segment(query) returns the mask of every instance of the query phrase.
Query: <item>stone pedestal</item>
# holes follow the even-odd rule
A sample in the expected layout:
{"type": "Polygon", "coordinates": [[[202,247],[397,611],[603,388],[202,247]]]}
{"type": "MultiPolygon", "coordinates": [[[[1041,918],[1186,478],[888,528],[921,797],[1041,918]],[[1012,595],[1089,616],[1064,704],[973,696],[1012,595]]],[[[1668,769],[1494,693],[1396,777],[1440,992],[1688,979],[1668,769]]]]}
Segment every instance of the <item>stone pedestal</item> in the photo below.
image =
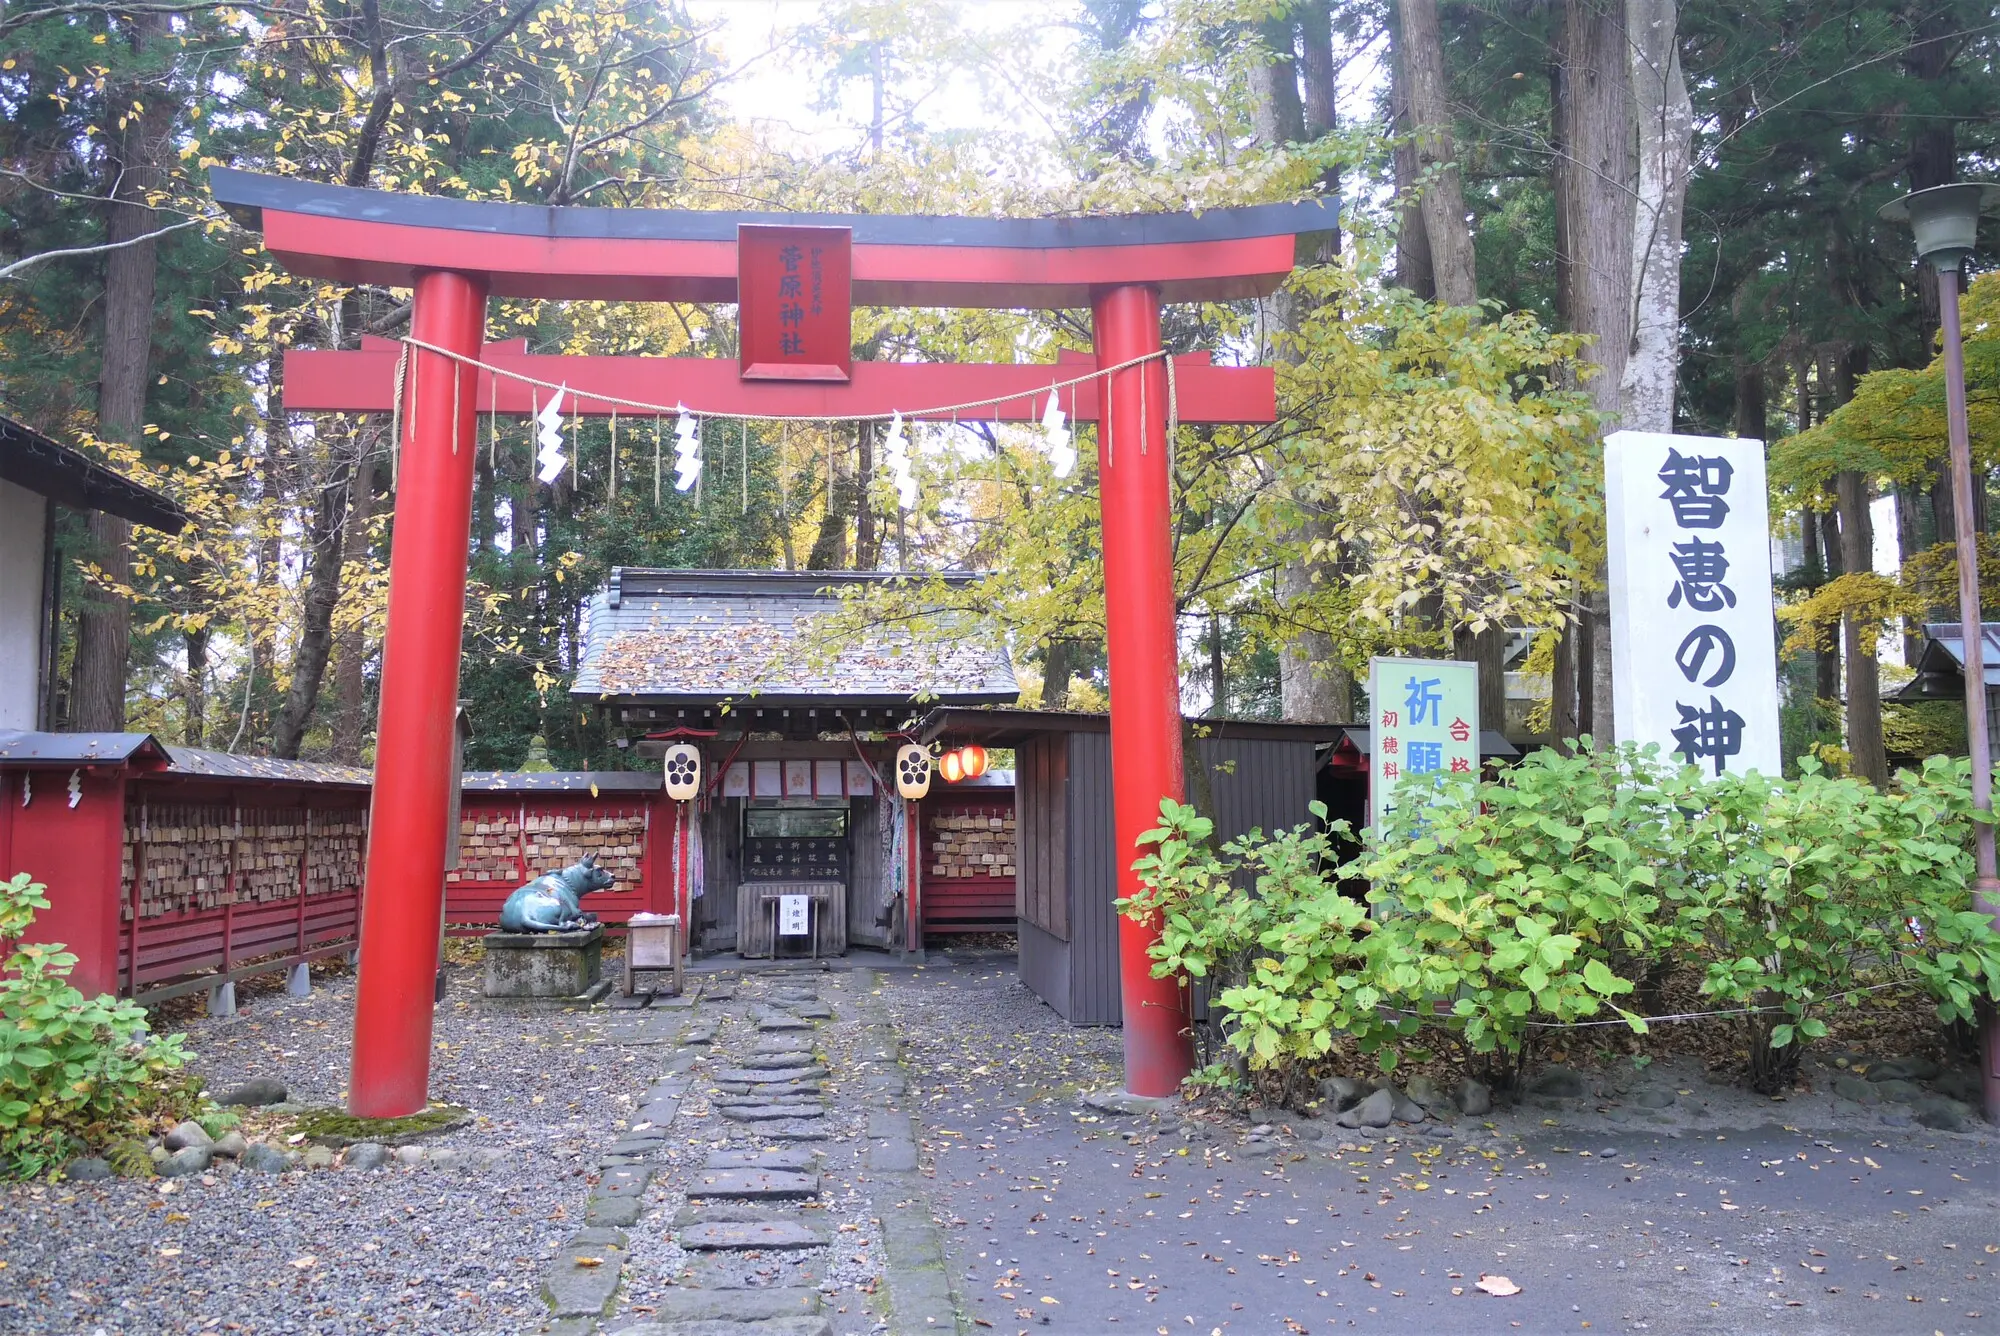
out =
{"type": "Polygon", "coordinates": [[[493,932],[485,936],[484,996],[507,998],[574,998],[588,991],[600,981],[603,926],[598,924],[580,931],[540,933],[493,932]]]}

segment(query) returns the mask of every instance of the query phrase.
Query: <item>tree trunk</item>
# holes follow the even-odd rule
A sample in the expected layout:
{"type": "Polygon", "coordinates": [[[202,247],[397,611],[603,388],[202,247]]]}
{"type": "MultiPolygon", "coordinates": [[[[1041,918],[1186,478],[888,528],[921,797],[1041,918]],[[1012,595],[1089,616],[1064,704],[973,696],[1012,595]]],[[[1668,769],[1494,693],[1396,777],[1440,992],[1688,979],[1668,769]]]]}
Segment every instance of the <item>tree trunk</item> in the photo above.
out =
{"type": "MultiPolygon", "coordinates": [[[[1408,83],[1399,55],[1389,61],[1391,126],[1396,139],[1392,162],[1395,197],[1401,204],[1398,212],[1395,270],[1395,284],[1427,300],[1437,297],[1433,260],[1421,205],[1414,195],[1420,172],[1408,83]]],[[[1403,41],[1397,16],[1391,13],[1391,38],[1400,52],[1403,41]]]]}
{"type": "Polygon", "coordinates": [[[874,424],[860,424],[857,429],[857,463],[854,487],[855,536],[854,545],[854,568],[860,572],[879,568],[879,524],[873,510],[873,487],[875,479],[874,424]]]}
{"type": "MultiPolygon", "coordinates": [[[[106,241],[119,248],[107,251],[97,425],[101,438],[132,445],[140,442],[145,419],[157,272],[157,240],[134,241],[160,225],[148,198],[162,183],[160,161],[172,123],[173,105],[164,93],[143,83],[117,91],[106,100],[116,118],[104,128],[107,178],[106,241]],[[134,102],[143,109],[130,115],[134,102]]],[[[72,695],[72,726],[81,731],[121,731],[125,728],[131,609],[124,599],[99,593],[80,603],[72,695]]],[[[109,578],[125,585],[131,576],[129,523],[95,510],[88,519],[91,553],[109,578]]],[[[126,20],[133,55],[143,57],[148,44],[168,31],[166,15],[142,15],[126,20]]]]}
{"type": "MultiPolygon", "coordinates": [[[[1881,787],[1889,776],[1884,750],[1878,664],[1875,653],[1876,629],[1850,614],[1841,620],[1847,670],[1846,737],[1854,773],[1881,787]]],[[[1843,566],[1850,571],[1872,570],[1872,529],[1868,508],[1870,488],[1866,474],[1848,470],[1837,475],[1843,566]]]]}
{"type": "MultiPolygon", "coordinates": [[[[1893,490],[1896,523],[1897,563],[1899,568],[1923,548],[1917,526],[1916,488],[1898,480],[1893,490]]],[[[1915,668],[1921,653],[1922,643],[1922,616],[1905,616],[1902,620],[1903,660],[1906,667],[1915,668]]]]}
{"type": "Polygon", "coordinates": [[[847,522],[854,509],[854,487],[847,470],[846,452],[833,443],[829,434],[829,453],[826,494],[819,531],[807,560],[808,570],[834,570],[847,568],[848,540],[847,522]]]}
{"type": "MultiPolygon", "coordinates": [[[[1279,649],[1281,711],[1285,721],[1339,723],[1352,722],[1354,677],[1346,667],[1333,636],[1323,630],[1289,627],[1279,649]]],[[[1332,578],[1320,563],[1302,559],[1284,566],[1279,572],[1279,600],[1281,607],[1294,608],[1314,591],[1316,570],[1323,579],[1332,578]]],[[[1309,521],[1296,535],[1307,541],[1327,534],[1331,527],[1325,520],[1309,521]]]]}
{"type": "Polygon", "coordinates": [[[1489,625],[1484,631],[1475,633],[1463,626],[1453,632],[1453,658],[1476,664],[1478,672],[1477,702],[1481,728],[1504,732],[1506,725],[1506,701],[1504,660],[1507,636],[1499,625],[1489,625]]]}
{"type": "Polygon", "coordinates": [[[1763,366],[1739,365],[1736,372],[1733,429],[1737,437],[1759,440],[1767,440],[1768,426],[1768,404],[1763,366]]]}
{"type": "MultiPolygon", "coordinates": [[[[1330,7],[1332,0],[1312,0],[1296,7],[1299,23],[1300,70],[1303,93],[1302,103],[1305,139],[1316,140],[1334,131],[1338,125],[1337,86],[1338,71],[1333,58],[1330,7]]],[[[1342,233],[1337,225],[1302,241],[1302,260],[1309,263],[1330,263],[1338,257],[1342,248],[1342,233]]],[[[1336,202],[1341,197],[1341,178],[1337,166],[1324,169],[1319,182],[1323,197],[1336,202]]]]}
{"type": "Polygon", "coordinates": [[[1551,702],[1549,730],[1552,739],[1559,743],[1576,741],[1584,731],[1579,718],[1578,698],[1577,651],[1581,630],[1581,622],[1573,620],[1561,629],[1553,659],[1550,677],[1551,702]]]}
{"type": "MultiPolygon", "coordinates": [[[[1826,555],[1837,550],[1837,523],[1833,516],[1807,507],[1802,516],[1802,535],[1810,587],[1817,590],[1831,575],[1826,555]]],[[[1840,694],[1840,666],[1837,640],[1833,632],[1823,630],[1813,649],[1816,699],[1836,702],[1840,694]]]]}
{"type": "Polygon", "coordinates": [[[198,748],[205,746],[208,656],[208,649],[212,632],[207,626],[182,631],[187,668],[187,683],[184,701],[183,740],[185,745],[198,748]]]}
{"type": "Polygon", "coordinates": [[[1208,649],[1211,702],[1208,713],[1214,717],[1227,716],[1227,685],[1222,621],[1219,615],[1211,615],[1209,619],[1208,649]]]}
{"type": "Polygon", "coordinates": [[[472,515],[472,537],[475,551],[482,555],[492,554],[495,544],[495,472],[486,452],[478,451],[477,431],[475,426],[475,452],[477,456],[475,465],[474,500],[472,515]]]}
{"type": "Polygon", "coordinates": [[[1416,168],[1425,181],[1419,207],[1428,244],[1437,299],[1450,306],[1471,306],[1478,300],[1475,254],[1456,156],[1441,33],[1435,0],[1398,0],[1400,23],[1397,48],[1415,141],[1416,168]]]}
{"type": "Polygon", "coordinates": [[[1621,425],[1637,431],[1672,432],[1679,349],[1680,259],[1684,205],[1689,178],[1694,115],[1677,50],[1677,0],[1627,0],[1626,22],[1630,41],[1632,93],[1637,129],[1637,190],[1632,247],[1632,305],[1630,350],[1623,376],[1621,425]]]}
{"type": "Polygon", "coordinates": [[[1305,139],[1304,111],[1300,93],[1294,34],[1290,17],[1282,12],[1259,23],[1258,36],[1268,58],[1260,60],[1250,71],[1254,132],[1259,142],[1270,147],[1279,147],[1305,139]]]}
{"type": "MultiPolygon", "coordinates": [[[[1909,188],[1914,191],[1952,183],[1959,179],[1954,120],[1947,117],[1914,118],[1908,144],[1909,188]]],[[[1955,56],[1966,44],[1955,13],[1949,4],[1928,7],[1916,23],[1916,38],[1905,58],[1905,67],[1911,78],[1940,82],[1949,76],[1955,56]]],[[[1941,317],[1936,284],[1926,270],[1914,285],[1920,313],[1919,327],[1927,331],[1937,329],[1941,317]]]]}
{"type": "Polygon", "coordinates": [[[1052,639],[1044,652],[1042,682],[1042,708],[1048,710],[1061,710],[1067,708],[1068,693],[1074,676],[1077,656],[1077,643],[1067,639],[1052,639]]]}
{"type": "MultiPolygon", "coordinates": [[[[1301,98],[1295,40],[1289,17],[1278,17],[1260,25],[1260,38],[1274,59],[1252,73],[1253,119],[1260,142],[1275,148],[1330,130],[1333,113],[1330,33],[1315,19],[1306,25],[1308,52],[1306,61],[1312,122],[1309,128],[1307,100],[1301,98]],[[1325,45],[1324,61],[1316,47],[1325,45]]],[[[1333,637],[1323,630],[1287,628],[1279,647],[1280,705],[1286,720],[1345,722],[1351,711],[1352,678],[1342,664],[1333,637]]],[[[1314,588],[1335,578],[1326,560],[1310,555],[1314,543],[1332,539],[1330,523],[1313,514],[1312,503],[1301,498],[1297,504],[1306,516],[1287,536],[1300,553],[1278,572],[1278,598],[1281,609],[1292,607],[1314,588]]],[[[1259,303],[1264,328],[1279,334],[1294,334],[1308,310],[1297,294],[1284,289],[1259,303]]],[[[1274,339],[1269,358],[1295,361],[1297,352],[1287,339],[1274,339]]]]}
{"type": "MultiPolygon", "coordinates": [[[[330,760],[358,766],[364,757],[369,725],[365,673],[367,642],[366,627],[358,621],[340,635],[334,675],[335,716],[331,727],[330,760]]],[[[365,563],[369,552],[374,495],[375,453],[381,437],[369,434],[355,469],[344,541],[346,562],[354,564],[365,563]]]]}
{"type": "Polygon", "coordinates": [[[363,433],[357,431],[344,445],[348,458],[330,457],[328,476],[321,486],[308,533],[308,567],[298,643],[295,649],[289,689],[273,728],[272,752],[280,758],[296,760],[316,704],[332,646],[332,619],[340,594],[346,555],[345,537],[355,454],[365,449],[363,433]]]}
{"type": "MultiPolygon", "coordinates": [[[[1601,369],[1586,387],[1610,426],[1617,423],[1631,331],[1631,289],[1635,170],[1630,95],[1630,75],[1623,0],[1566,0],[1558,103],[1555,109],[1560,147],[1555,169],[1560,245],[1558,272],[1570,329],[1592,337],[1588,358],[1601,369]]],[[[1577,653],[1579,726],[1601,743],[1614,741],[1610,643],[1606,573],[1601,563],[1594,574],[1577,653]]]]}
{"type": "MultiPolygon", "coordinates": [[[[1474,306],[1478,300],[1476,249],[1467,214],[1452,132],[1452,113],[1436,0],[1398,0],[1399,29],[1396,55],[1407,91],[1417,168],[1424,181],[1419,206],[1436,299],[1449,306],[1474,306]]],[[[1497,626],[1477,634],[1461,628],[1452,632],[1453,657],[1477,664],[1482,718],[1496,728],[1504,727],[1503,637],[1497,626]]]]}

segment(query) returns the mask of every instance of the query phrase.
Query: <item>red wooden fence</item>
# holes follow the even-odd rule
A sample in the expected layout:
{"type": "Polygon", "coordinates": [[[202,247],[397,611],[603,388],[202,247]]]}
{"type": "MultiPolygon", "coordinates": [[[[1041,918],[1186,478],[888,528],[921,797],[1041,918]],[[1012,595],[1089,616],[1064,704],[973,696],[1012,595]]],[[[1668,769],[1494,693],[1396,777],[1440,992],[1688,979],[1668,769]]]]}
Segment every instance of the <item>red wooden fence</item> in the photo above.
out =
{"type": "MultiPolygon", "coordinates": [[[[51,907],[36,917],[34,939],[63,942],[79,959],[72,978],[80,989],[156,1000],[354,949],[357,939],[370,793],[367,770],[253,758],[161,745],[147,735],[0,732],[0,877],[24,870],[47,886],[51,907]]],[[[489,930],[506,896],[527,879],[595,853],[616,879],[613,889],[590,897],[587,908],[614,925],[640,912],[674,913],[671,848],[673,811],[657,773],[467,773],[462,787],[457,869],[447,874],[445,918],[452,932],[489,930]]],[[[985,786],[937,787],[923,806],[922,923],[928,933],[1014,927],[1012,862],[935,874],[931,844],[970,835],[975,821],[982,844],[1013,848],[1013,794],[989,781],[985,786]]]]}

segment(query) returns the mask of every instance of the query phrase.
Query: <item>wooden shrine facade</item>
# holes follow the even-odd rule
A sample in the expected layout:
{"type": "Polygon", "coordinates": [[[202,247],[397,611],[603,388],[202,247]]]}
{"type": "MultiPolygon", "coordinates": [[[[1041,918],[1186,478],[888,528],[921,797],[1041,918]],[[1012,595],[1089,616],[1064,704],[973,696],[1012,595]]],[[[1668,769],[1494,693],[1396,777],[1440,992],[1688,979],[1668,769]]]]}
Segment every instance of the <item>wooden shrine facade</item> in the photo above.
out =
{"type": "Polygon", "coordinates": [[[584,645],[571,697],[603,711],[615,734],[648,763],[678,744],[697,747],[703,763],[698,797],[668,804],[670,902],[687,917],[689,945],[697,953],[840,955],[852,944],[902,951],[920,950],[931,917],[924,900],[926,830],[921,805],[895,796],[892,760],[929,701],[964,706],[1013,703],[1019,687],[1005,646],[970,618],[958,635],[916,637],[901,629],[835,629],[846,592],[899,577],[849,572],[682,571],[618,568],[588,606],[584,645]],[[807,934],[781,934],[779,910],[787,896],[811,901],[807,934]]]}

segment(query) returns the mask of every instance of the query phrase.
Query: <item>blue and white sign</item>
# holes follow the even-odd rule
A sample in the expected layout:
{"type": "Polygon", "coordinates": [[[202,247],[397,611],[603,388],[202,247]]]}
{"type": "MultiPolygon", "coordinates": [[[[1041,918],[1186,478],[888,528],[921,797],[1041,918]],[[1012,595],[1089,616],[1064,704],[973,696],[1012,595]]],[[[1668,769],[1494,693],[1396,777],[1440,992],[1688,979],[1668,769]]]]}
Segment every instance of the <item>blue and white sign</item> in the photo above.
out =
{"type": "Polygon", "coordinates": [[[1478,665],[1472,662],[1377,656],[1371,659],[1368,685],[1371,713],[1370,783],[1371,821],[1379,825],[1390,812],[1414,796],[1425,801],[1427,788],[1443,776],[1479,777],[1478,665]]]}
{"type": "Polygon", "coordinates": [[[1618,742],[1658,743],[1662,751],[1715,776],[1753,771],[1776,776],[1782,765],[1764,442],[1749,439],[1696,437],[1622,431],[1605,438],[1606,508],[1614,725],[1618,742]]]}

